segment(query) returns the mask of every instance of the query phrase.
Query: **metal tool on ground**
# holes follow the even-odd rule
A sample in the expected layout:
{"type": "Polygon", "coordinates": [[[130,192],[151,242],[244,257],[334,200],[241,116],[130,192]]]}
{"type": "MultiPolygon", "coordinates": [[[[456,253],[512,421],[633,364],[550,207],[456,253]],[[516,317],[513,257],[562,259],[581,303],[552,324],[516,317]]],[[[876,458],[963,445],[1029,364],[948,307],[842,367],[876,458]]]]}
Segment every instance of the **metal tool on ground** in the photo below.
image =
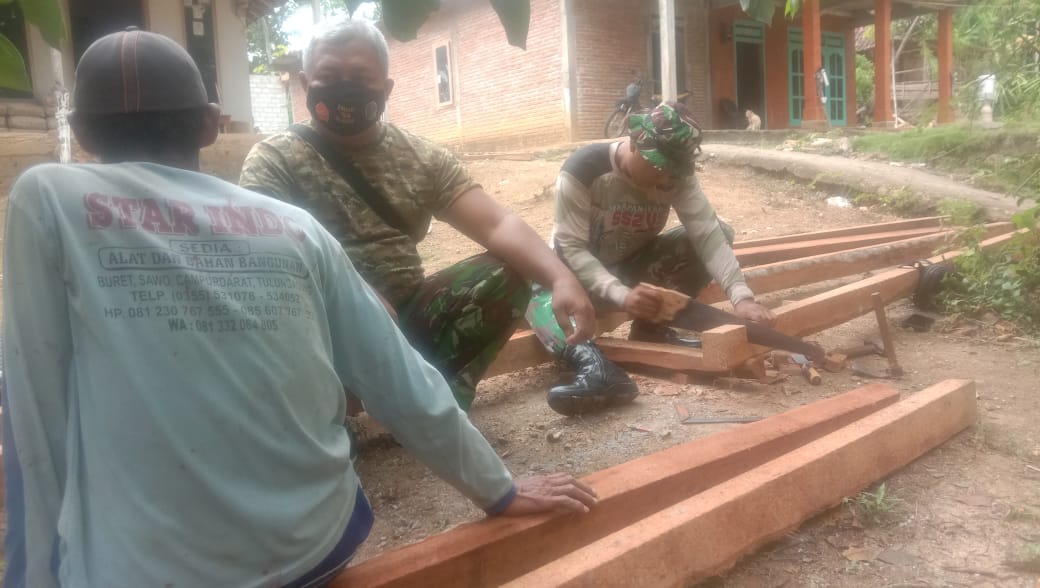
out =
{"type": "Polygon", "coordinates": [[[690,417],[682,421],[682,424],[714,424],[737,423],[748,423],[762,420],[762,417],[753,416],[745,417],[690,417]]]}
{"type": "Polygon", "coordinates": [[[811,361],[803,354],[793,353],[790,357],[801,369],[803,375],[811,385],[820,385],[822,382],[822,378],[817,370],[813,366],[813,362],[811,361]]]}
{"type": "Polygon", "coordinates": [[[853,374],[857,376],[875,379],[898,379],[897,375],[890,373],[889,369],[871,366],[861,362],[854,361],[849,364],[849,369],[853,374]]]}
{"type": "Polygon", "coordinates": [[[897,360],[883,302],[880,293],[874,291],[871,296],[883,344],[884,353],[888,363],[888,373],[892,376],[899,376],[903,375],[903,371],[897,360]]]}
{"type": "Polygon", "coordinates": [[[849,360],[869,355],[884,355],[884,344],[880,337],[872,337],[864,340],[862,345],[853,346],[836,350],[836,353],[843,355],[849,360]]]}
{"type": "Polygon", "coordinates": [[[741,318],[711,306],[699,302],[680,292],[647,284],[641,284],[661,293],[663,302],[656,321],[675,327],[701,332],[728,324],[743,325],[746,329],[748,342],[755,344],[802,354],[809,358],[823,360],[824,350],[819,346],[785,334],[757,323],[741,318]]]}

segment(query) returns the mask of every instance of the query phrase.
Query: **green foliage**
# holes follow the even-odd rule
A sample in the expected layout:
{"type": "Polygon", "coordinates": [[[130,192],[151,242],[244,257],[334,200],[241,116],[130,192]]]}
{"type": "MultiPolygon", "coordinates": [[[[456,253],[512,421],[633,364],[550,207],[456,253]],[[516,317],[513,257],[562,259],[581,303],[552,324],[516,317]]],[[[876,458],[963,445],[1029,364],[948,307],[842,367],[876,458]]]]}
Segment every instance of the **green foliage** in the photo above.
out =
{"type": "Polygon", "coordinates": [[[1028,120],[1040,116],[1040,60],[1036,59],[1040,51],[1040,33],[1037,28],[1040,18],[1040,3],[1033,0],[990,0],[969,5],[954,13],[954,46],[959,80],[964,84],[957,98],[962,111],[972,116],[978,111],[977,77],[984,74],[996,74],[998,100],[994,106],[995,115],[1014,120],[1028,120]]]}
{"type": "Polygon", "coordinates": [[[0,34],[0,87],[23,91],[31,90],[29,79],[21,54],[15,46],[4,36],[0,34]]]}
{"type": "Polygon", "coordinates": [[[1026,543],[1019,548],[1006,562],[1009,567],[1021,571],[1029,573],[1040,573],[1040,543],[1026,543]]]}
{"type": "Polygon", "coordinates": [[[946,223],[952,226],[970,226],[986,222],[987,218],[987,214],[984,208],[975,202],[970,200],[948,198],[940,201],[937,206],[939,213],[944,216],[949,217],[946,223]]]}
{"type": "Polygon", "coordinates": [[[947,311],[971,316],[991,311],[1013,322],[1024,331],[1033,332],[1040,331],[1040,243],[1036,226],[1037,208],[1016,216],[1016,223],[1030,230],[1024,233],[1016,235],[1008,245],[991,252],[981,250],[977,241],[971,242],[967,251],[956,259],[957,272],[948,274],[943,282],[943,290],[939,297],[940,304],[947,311]]]}
{"type": "Polygon", "coordinates": [[[935,212],[935,207],[907,187],[903,187],[884,194],[860,193],[853,198],[853,203],[858,206],[878,207],[883,208],[901,217],[912,218],[931,215],[935,212]]]}
{"type": "Polygon", "coordinates": [[[416,38],[419,27],[426,21],[429,16],[439,8],[440,0],[382,0],[382,21],[390,35],[400,41],[410,41],[416,38]]]}
{"type": "Polygon", "coordinates": [[[248,26],[246,31],[247,53],[250,63],[250,70],[254,73],[267,73],[273,59],[287,53],[288,37],[282,29],[284,22],[299,8],[295,1],[291,0],[285,4],[275,9],[269,14],[255,21],[248,26]],[[279,48],[283,48],[280,54],[279,48]]]}
{"type": "MultiPolygon", "coordinates": [[[[49,44],[53,47],[59,47],[61,42],[66,38],[66,28],[61,6],[57,0],[12,0],[17,1],[27,23],[34,25],[49,44]]],[[[0,87],[26,91],[31,90],[23,57],[6,36],[0,35],[0,87]]]]}
{"type": "Polygon", "coordinates": [[[875,71],[875,67],[873,62],[863,54],[856,53],[856,96],[857,104],[861,106],[873,105],[874,101],[875,71]]]}
{"type": "Polygon", "coordinates": [[[865,135],[854,140],[853,146],[856,151],[883,153],[893,160],[928,163],[929,167],[960,174],[970,172],[976,184],[981,187],[1006,193],[1021,199],[1040,200],[1040,145],[1037,140],[1039,127],[1034,124],[996,129],[982,129],[961,125],[950,125],[929,129],[921,128],[895,133],[878,133],[865,135]]]}
{"type": "Polygon", "coordinates": [[[892,495],[888,490],[885,483],[881,483],[874,492],[865,491],[853,498],[845,497],[843,503],[856,519],[867,526],[877,526],[887,522],[899,507],[903,504],[903,500],[892,495]]]}
{"type": "Polygon", "coordinates": [[[775,10],[775,6],[771,0],[740,0],[741,9],[747,14],[754,19],[765,24],[771,24],[775,10]]]}
{"type": "Polygon", "coordinates": [[[971,200],[965,200],[957,198],[946,198],[939,201],[935,208],[944,216],[949,216],[944,224],[954,227],[968,227],[986,222],[987,218],[986,209],[980,206],[978,202],[971,200]]]}
{"type": "Polygon", "coordinates": [[[47,43],[53,47],[59,47],[61,42],[66,39],[66,31],[64,18],[61,6],[57,0],[17,0],[22,10],[26,21],[36,26],[47,43]]]}
{"type": "Polygon", "coordinates": [[[526,41],[529,30],[531,11],[530,2],[520,2],[513,0],[489,0],[506,31],[508,43],[522,49],[526,49],[526,41]]]}

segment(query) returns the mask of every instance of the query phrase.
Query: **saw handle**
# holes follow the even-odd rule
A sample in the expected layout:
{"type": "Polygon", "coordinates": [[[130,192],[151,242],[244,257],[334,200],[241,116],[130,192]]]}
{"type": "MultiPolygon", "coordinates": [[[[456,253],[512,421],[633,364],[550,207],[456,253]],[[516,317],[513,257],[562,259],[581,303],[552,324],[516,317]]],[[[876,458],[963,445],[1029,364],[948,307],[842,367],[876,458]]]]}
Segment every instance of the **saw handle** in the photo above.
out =
{"type": "Polygon", "coordinates": [[[811,385],[820,385],[822,382],[822,378],[818,371],[810,364],[801,364],[802,373],[811,385]]]}

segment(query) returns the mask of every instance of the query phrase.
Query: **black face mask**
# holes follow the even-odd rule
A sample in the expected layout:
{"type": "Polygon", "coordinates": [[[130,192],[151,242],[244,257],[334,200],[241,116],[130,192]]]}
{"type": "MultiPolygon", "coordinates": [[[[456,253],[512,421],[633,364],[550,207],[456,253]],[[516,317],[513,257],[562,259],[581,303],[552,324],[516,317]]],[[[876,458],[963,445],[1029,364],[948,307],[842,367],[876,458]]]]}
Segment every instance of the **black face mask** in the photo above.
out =
{"type": "Polygon", "coordinates": [[[342,135],[355,135],[371,127],[381,116],[385,107],[386,98],[383,92],[369,90],[360,84],[351,80],[343,80],[330,85],[309,87],[307,98],[307,105],[313,119],[335,133],[342,135]]]}

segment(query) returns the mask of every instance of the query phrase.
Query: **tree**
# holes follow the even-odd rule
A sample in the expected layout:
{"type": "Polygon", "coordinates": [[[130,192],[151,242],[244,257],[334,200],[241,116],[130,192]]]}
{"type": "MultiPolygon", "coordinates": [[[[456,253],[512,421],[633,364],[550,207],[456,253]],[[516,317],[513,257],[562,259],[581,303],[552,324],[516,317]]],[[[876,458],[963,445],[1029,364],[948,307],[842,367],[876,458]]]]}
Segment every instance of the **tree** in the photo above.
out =
{"type": "Polygon", "coordinates": [[[994,0],[968,6],[956,13],[954,19],[954,48],[957,59],[957,72],[964,84],[961,99],[973,111],[978,100],[977,83],[981,75],[996,75],[998,97],[995,108],[1007,118],[1026,119],[1040,116],[1040,4],[1034,0],[994,0]]]}
{"type": "Polygon", "coordinates": [[[250,62],[250,68],[253,73],[266,73],[273,59],[279,56],[279,47],[284,53],[284,47],[288,45],[287,35],[282,31],[285,20],[299,7],[294,0],[290,1],[275,9],[269,14],[255,21],[249,25],[246,32],[247,52],[250,62]]]}

